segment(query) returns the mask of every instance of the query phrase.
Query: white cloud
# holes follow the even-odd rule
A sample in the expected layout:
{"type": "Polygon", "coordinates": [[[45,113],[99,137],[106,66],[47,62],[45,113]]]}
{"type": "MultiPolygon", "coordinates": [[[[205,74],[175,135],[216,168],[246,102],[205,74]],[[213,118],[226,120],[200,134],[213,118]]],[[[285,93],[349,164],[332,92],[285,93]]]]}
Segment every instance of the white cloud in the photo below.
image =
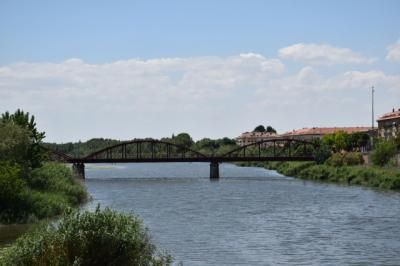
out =
{"type": "Polygon", "coordinates": [[[400,62],[400,40],[397,41],[397,42],[388,46],[387,49],[388,52],[386,58],[387,60],[395,62],[400,62]]]}
{"type": "Polygon", "coordinates": [[[356,53],[350,49],[346,48],[341,48],[323,44],[303,43],[299,43],[287,47],[281,48],[279,52],[280,57],[287,59],[292,59],[296,61],[300,61],[308,64],[319,65],[351,64],[369,64],[376,60],[375,59],[366,57],[356,53]]]}
{"type": "MultiPolygon", "coordinates": [[[[24,63],[12,64],[0,67],[0,104],[2,111],[22,108],[36,115],[40,127],[46,130],[50,140],[67,140],[86,139],[92,137],[111,137],[124,139],[136,137],[160,137],[183,131],[191,133],[195,138],[228,136],[232,137],[261,123],[271,124],[281,130],[285,130],[304,126],[339,125],[363,125],[364,112],[368,112],[369,100],[361,100],[372,84],[377,88],[377,95],[381,95],[385,100],[377,103],[377,113],[395,105],[400,96],[400,75],[389,75],[379,70],[361,71],[352,70],[340,73],[320,73],[316,66],[306,66],[293,73],[285,70],[284,64],[278,59],[271,59],[255,53],[249,53],[232,56],[222,57],[215,56],[184,58],[163,58],[147,60],[135,59],[123,60],[102,64],[90,64],[79,59],[71,59],[58,63],[24,63]]],[[[368,114],[366,122],[370,120],[368,114]]]]}

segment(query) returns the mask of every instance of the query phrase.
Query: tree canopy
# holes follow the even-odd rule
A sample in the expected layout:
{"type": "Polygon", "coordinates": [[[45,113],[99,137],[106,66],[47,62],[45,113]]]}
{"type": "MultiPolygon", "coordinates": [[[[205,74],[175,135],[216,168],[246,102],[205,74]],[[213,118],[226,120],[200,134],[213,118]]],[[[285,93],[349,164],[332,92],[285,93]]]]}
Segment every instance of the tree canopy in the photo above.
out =
{"type": "Polygon", "coordinates": [[[264,125],[259,125],[252,131],[255,132],[265,132],[273,134],[276,134],[277,132],[273,127],[269,125],[266,127],[262,126],[264,125]]]}
{"type": "MultiPolygon", "coordinates": [[[[8,113],[10,112],[6,112],[1,116],[0,123],[3,124],[13,124],[19,126],[23,131],[28,132],[30,140],[30,144],[27,148],[27,154],[28,162],[30,163],[29,167],[39,167],[44,156],[44,152],[41,148],[40,145],[45,136],[45,132],[39,132],[36,126],[35,117],[27,112],[23,111],[19,109],[13,114],[8,113]]],[[[3,126],[2,131],[7,130],[3,126]]],[[[4,132],[0,134],[8,134],[4,132]]],[[[19,140],[23,140],[20,137],[19,140]]]]}

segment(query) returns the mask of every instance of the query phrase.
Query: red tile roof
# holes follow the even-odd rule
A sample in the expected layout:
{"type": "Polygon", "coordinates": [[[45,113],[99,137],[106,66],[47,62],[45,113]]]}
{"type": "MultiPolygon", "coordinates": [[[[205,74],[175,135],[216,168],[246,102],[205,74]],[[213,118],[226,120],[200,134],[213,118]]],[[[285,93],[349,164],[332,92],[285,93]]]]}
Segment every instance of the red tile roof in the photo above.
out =
{"type": "Polygon", "coordinates": [[[382,121],[387,120],[396,119],[400,118],[400,109],[396,111],[395,110],[391,111],[393,112],[387,113],[383,115],[379,118],[378,119],[377,121],[382,121]]]}
{"type": "Polygon", "coordinates": [[[373,128],[369,127],[324,127],[320,128],[318,127],[314,127],[312,128],[306,128],[290,131],[282,135],[286,136],[290,136],[307,135],[319,135],[332,134],[341,131],[343,131],[350,134],[352,133],[361,132],[367,132],[371,130],[373,128]]]}

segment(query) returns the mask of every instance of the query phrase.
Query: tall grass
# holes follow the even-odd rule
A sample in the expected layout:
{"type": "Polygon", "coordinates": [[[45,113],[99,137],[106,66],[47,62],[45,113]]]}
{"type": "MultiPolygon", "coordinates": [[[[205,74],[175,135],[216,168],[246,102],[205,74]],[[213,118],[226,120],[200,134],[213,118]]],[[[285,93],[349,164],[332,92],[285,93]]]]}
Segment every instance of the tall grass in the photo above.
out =
{"type": "Polygon", "coordinates": [[[370,187],[374,187],[393,190],[400,190],[400,170],[390,169],[379,167],[353,166],[340,166],[340,167],[323,164],[319,165],[311,162],[282,162],[278,163],[266,163],[265,167],[269,169],[273,169],[284,175],[297,177],[303,179],[338,183],[354,185],[361,185],[370,187]]]}
{"type": "MultiPolygon", "coordinates": [[[[0,223],[14,223],[33,222],[44,218],[56,216],[62,214],[67,208],[74,207],[87,200],[87,193],[84,187],[73,175],[71,169],[62,164],[54,163],[45,163],[42,167],[34,169],[29,176],[20,176],[17,174],[3,169],[0,176],[0,183],[3,181],[14,186],[9,185],[6,191],[8,196],[5,197],[8,199],[1,202],[0,211],[0,223]],[[9,195],[16,195],[13,198],[9,195]]],[[[14,169],[16,166],[7,165],[7,169],[14,169]]]]}
{"type": "Polygon", "coordinates": [[[66,213],[59,223],[43,226],[21,237],[10,247],[4,250],[0,256],[1,261],[0,265],[40,265],[44,266],[61,265],[169,265],[172,259],[169,255],[160,253],[152,242],[148,232],[143,226],[141,220],[132,215],[118,213],[109,209],[102,210],[98,207],[95,212],[72,212],[66,213]]]}

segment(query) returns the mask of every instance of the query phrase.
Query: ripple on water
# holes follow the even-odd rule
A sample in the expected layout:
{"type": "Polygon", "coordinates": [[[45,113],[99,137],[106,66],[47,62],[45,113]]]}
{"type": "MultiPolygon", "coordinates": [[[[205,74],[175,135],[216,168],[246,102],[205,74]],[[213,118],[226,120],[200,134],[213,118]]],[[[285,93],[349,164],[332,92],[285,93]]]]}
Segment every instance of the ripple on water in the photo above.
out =
{"type": "Polygon", "coordinates": [[[86,185],[94,200],[86,208],[92,208],[100,202],[102,206],[110,206],[118,210],[137,213],[144,221],[157,244],[171,253],[178,262],[182,261],[186,265],[285,265],[289,264],[302,265],[400,265],[400,207],[400,197],[398,193],[381,192],[363,188],[310,182],[282,176],[274,172],[259,168],[248,168],[222,164],[220,170],[222,178],[217,182],[209,182],[209,164],[193,163],[191,164],[127,164],[120,168],[92,168],[87,173],[86,185]]]}

